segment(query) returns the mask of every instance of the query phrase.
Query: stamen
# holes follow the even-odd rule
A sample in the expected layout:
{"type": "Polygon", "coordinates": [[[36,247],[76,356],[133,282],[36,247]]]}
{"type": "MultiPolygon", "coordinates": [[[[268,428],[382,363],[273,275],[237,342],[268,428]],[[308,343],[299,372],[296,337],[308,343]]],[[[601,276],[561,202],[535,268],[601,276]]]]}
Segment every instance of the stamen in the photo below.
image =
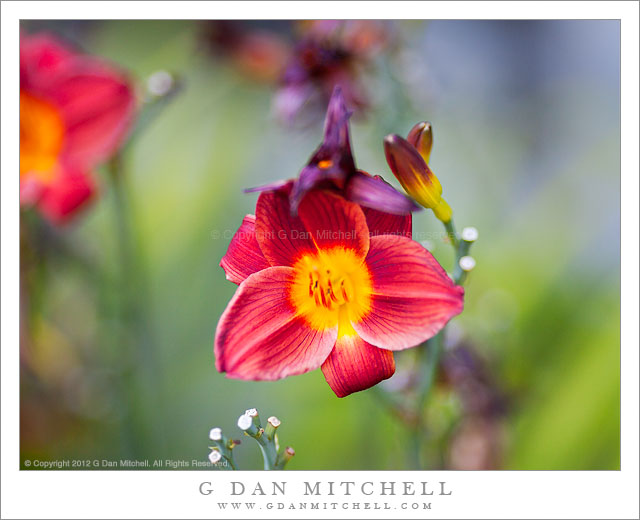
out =
{"type": "Polygon", "coordinates": [[[326,300],[325,292],[322,290],[319,291],[322,299],[322,304],[326,307],[328,307],[327,298],[326,300]]]}
{"type": "Polygon", "coordinates": [[[314,263],[309,265],[308,278],[309,282],[308,293],[309,297],[313,299],[317,307],[323,307],[329,310],[333,310],[347,303],[353,299],[353,290],[349,277],[344,275],[340,272],[336,273],[330,269],[314,263]]]}

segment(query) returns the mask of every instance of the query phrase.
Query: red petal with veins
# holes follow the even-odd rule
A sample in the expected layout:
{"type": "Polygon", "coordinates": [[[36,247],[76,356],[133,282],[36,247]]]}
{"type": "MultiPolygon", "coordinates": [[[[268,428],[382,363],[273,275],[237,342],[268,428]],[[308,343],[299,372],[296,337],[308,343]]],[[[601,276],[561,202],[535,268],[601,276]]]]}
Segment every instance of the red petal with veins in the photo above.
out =
{"type": "Polygon", "coordinates": [[[392,351],[378,348],[366,342],[357,335],[345,335],[338,339],[334,348],[329,356],[322,365],[322,371],[329,385],[338,397],[344,397],[352,393],[367,389],[392,376],[395,370],[395,363],[392,351]]]}
{"type": "Polygon", "coordinates": [[[291,214],[288,197],[290,186],[288,188],[272,192],[263,192],[259,197],[256,210],[256,233],[258,243],[266,259],[273,265],[292,266],[302,254],[316,253],[318,249],[324,249],[336,247],[351,248],[360,256],[364,258],[369,248],[369,234],[364,215],[361,209],[357,204],[346,201],[342,197],[326,191],[314,190],[308,193],[301,202],[297,217],[291,214]]]}
{"type": "Polygon", "coordinates": [[[451,318],[462,311],[464,290],[455,284],[429,252],[417,243],[406,238],[388,235],[372,237],[370,250],[366,260],[372,279],[373,289],[370,312],[359,321],[353,323],[353,327],[364,340],[378,347],[391,350],[401,350],[415,346],[438,333],[451,318]]]}
{"type": "Polygon", "coordinates": [[[327,191],[311,191],[302,201],[299,207],[299,215],[305,227],[311,234],[315,243],[319,249],[328,249],[339,247],[354,250],[358,256],[365,257],[369,249],[369,233],[364,215],[361,208],[357,204],[349,202],[337,195],[327,191]]]}
{"type": "Polygon", "coordinates": [[[229,245],[227,252],[221,260],[220,265],[224,270],[228,280],[234,283],[239,284],[245,280],[248,276],[254,273],[270,267],[261,250],[256,239],[255,224],[255,215],[246,215],[241,226],[234,235],[229,245]]]}
{"type": "Polygon", "coordinates": [[[291,184],[287,184],[285,188],[276,191],[262,192],[258,198],[256,209],[256,220],[255,227],[258,244],[268,262],[273,265],[291,266],[302,253],[314,253],[318,250],[300,218],[291,214],[289,199],[291,184]]]}
{"type": "Polygon", "coordinates": [[[402,216],[386,213],[374,209],[366,208],[362,208],[365,215],[370,236],[371,237],[382,235],[391,235],[402,236],[411,239],[412,235],[412,214],[402,216]]]}
{"type": "Polygon", "coordinates": [[[279,266],[266,269],[249,276],[239,287],[219,321],[215,341],[216,368],[222,372],[227,372],[228,377],[249,380],[275,380],[292,375],[300,374],[319,368],[331,351],[337,339],[337,326],[321,331],[311,329],[302,318],[297,317],[289,299],[290,285],[294,276],[293,268],[279,266]]]}

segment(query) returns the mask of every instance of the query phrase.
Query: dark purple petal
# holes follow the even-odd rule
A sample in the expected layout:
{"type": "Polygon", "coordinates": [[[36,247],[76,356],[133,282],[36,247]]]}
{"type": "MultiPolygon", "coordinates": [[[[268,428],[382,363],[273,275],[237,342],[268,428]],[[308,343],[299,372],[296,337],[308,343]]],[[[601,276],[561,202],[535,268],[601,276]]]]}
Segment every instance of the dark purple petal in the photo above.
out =
{"type": "Polygon", "coordinates": [[[351,150],[349,136],[349,118],[351,114],[347,109],[340,87],[335,87],[328,107],[325,121],[324,138],[322,143],[314,153],[307,164],[300,173],[291,194],[291,213],[296,214],[298,206],[307,192],[314,188],[328,187],[343,190],[348,180],[355,172],[355,164],[351,150]]]}
{"type": "Polygon", "coordinates": [[[294,184],[290,196],[290,200],[291,210],[294,215],[297,214],[297,209],[305,194],[320,183],[325,177],[326,171],[319,168],[313,165],[307,165],[300,173],[298,178],[294,184]]]}
{"type": "Polygon", "coordinates": [[[330,99],[325,120],[324,135],[324,140],[323,145],[348,150],[350,155],[349,125],[347,124],[351,114],[347,109],[345,100],[340,87],[336,85],[330,99]]]}
{"type": "Polygon", "coordinates": [[[404,215],[420,209],[420,207],[403,194],[399,192],[379,176],[373,177],[363,172],[358,171],[351,177],[345,190],[345,195],[347,199],[357,203],[365,207],[372,208],[387,213],[398,215],[404,215]]]}

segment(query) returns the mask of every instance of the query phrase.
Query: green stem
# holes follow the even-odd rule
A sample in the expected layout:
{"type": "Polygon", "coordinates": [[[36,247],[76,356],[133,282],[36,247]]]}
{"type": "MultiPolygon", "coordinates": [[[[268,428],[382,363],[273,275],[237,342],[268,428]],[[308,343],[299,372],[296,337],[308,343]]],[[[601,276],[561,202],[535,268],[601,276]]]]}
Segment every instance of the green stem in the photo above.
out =
{"type": "Polygon", "coordinates": [[[465,270],[463,270],[460,264],[460,260],[464,257],[468,255],[473,241],[465,240],[464,238],[459,240],[454,247],[455,251],[455,258],[454,267],[452,275],[454,282],[458,285],[462,285],[466,279],[467,273],[465,270]]]}
{"type": "Polygon", "coordinates": [[[135,377],[136,359],[134,353],[134,347],[127,333],[129,328],[133,307],[129,292],[132,288],[131,272],[132,250],[131,238],[127,216],[128,208],[123,182],[122,168],[120,156],[116,155],[109,163],[109,177],[111,182],[114,199],[114,207],[115,231],[119,258],[117,314],[118,323],[117,330],[117,335],[114,339],[121,352],[121,357],[123,368],[118,386],[120,391],[120,401],[124,411],[122,419],[122,431],[125,437],[125,445],[130,457],[138,455],[144,442],[139,419],[140,415],[133,400],[137,395],[135,377]]]}
{"type": "Polygon", "coordinates": [[[453,246],[455,251],[458,249],[460,241],[456,232],[454,223],[452,219],[447,222],[443,222],[446,232],[447,230],[447,235],[453,246]]]}
{"type": "Polygon", "coordinates": [[[122,382],[122,401],[126,411],[124,428],[128,435],[135,455],[140,456],[151,451],[149,447],[150,436],[145,431],[145,417],[149,420],[149,412],[157,413],[161,410],[162,388],[157,383],[162,380],[160,368],[155,357],[151,335],[143,310],[150,306],[145,297],[146,291],[143,271],[140,266],[138,258],[139,254],[131,227],[132,213],[125,183],[126,179],[123,170],[121,155],[117,154],[109,163],[109,171],[114,197],[114,214],[118,246],[119,262],[119,285],[118,316],[120,328],[120,336],[117,341],[120,345],[124,367],[122,382]],[[141,378],[146,378],[148,385],[154,384],[153,401],[143,406],[136,406],[136,398],[140,398],[141,378]]]}
{"type": "MultiPolygon", "coordinates": [[[[412,459],[419,469],[421,465],[423,440],[429,433],[424,418],[424,410],[430,397],[435,382],[440,361],[444,347],[444,340],[446,332],[446,326],[436,335],[420,346],[418,352],[422,360],[419,364],[419,372],[421,376],[416,389],[415,412],[415,421],[411,429],[412,459]]],[[[454,223],[452,219],[443,223],[448,236],[454,249],[455,257],[455,263],[452,277],[456,284],[462,284],[467,274],[460,266],[460,259],[468,254],[472,242],[459,238],[456,232],[454,223]]]]}
{"type": "Polygon", "coordinates": [[[262,454],[264,462],[264,470],[272,470],[276,469],[276,463],[278,454],[275,448],[275,443],[267,440],[265,434],[255,437],[260,447],[262,454]]]}
{"type": "Polygon", "coordinates": [[[430,397],[436,378],[444,343],[444,328],[435,336],[427,341],[419,347],[419,353],[423,359],[420,365],[420,372],[422,376],[416,388],[416,395],[414,411],[415,417],[415,422],[411,430],[412,458],[417,469],[421,469],[422,451],[423,439],[428,436],[428,430],[424,418],[424,410],[430,397]]]}

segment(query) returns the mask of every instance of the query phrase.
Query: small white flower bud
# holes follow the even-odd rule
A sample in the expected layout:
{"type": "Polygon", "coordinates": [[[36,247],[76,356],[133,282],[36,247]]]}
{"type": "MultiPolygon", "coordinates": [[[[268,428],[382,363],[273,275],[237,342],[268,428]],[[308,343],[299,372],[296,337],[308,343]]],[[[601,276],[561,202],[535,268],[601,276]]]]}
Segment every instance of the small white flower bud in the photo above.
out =
{"type": "Polygon", "coordinates": [[[281,423],[281,422],[277,417],[273,416],[272,416],[267,419],[267,421],[268,423],[275,428],[279,427],[281,423]]]}
{"type": "Polygon", "coordinates": [[[253,423],[252,417],[246,414],[246,413],[241,416],[240,416],[238,420],[237,425],[241,430],[245,431],[249,429],[252,425],[253,423]]]}
{"type": "Polygon", "coordinates": [[[479,236],[478,231],[475,227],[465,227],[462,231],[461,236],[464,241],[469,242],[473,242],[477,240],[479,236]]]}
{"type": "Polygon", "coordinates": [[[459,265],[462,270],[466,272],[470,271],[475,267],[476,263],[475,259],[473,257],[469,256],[463,256],[459,261],[459,265]]]}
{"type": "Polygon", "coordinates": [[[214,464],[220,461],[222,457],[221,453],[217,450],[213,450],[209,455],[209,458],[210,462],[214,464]]]}
{"type": "Polygon", "coordinates": [[[209,435],[210,439],[216,441],[220,441],[222,438],[222,433],[221,429],[216,427],[211,429],[209,435]]]}
{"type": "Polygon", "coordinates": [[[147,88],[150,94],[159,97],[164,96],[170,92],[174,84],[174,79],[172,75],[166,71],[161,70],[152,74],[147,80],[147,88]]]}
{"type": "Polygon", "coordinates": [[[253,408],[252,408],[245,411],[245,415],[247,415],[253,418],[254,416],[255,418],[258,414],[258,413],[257,409],[253,408]]]}

